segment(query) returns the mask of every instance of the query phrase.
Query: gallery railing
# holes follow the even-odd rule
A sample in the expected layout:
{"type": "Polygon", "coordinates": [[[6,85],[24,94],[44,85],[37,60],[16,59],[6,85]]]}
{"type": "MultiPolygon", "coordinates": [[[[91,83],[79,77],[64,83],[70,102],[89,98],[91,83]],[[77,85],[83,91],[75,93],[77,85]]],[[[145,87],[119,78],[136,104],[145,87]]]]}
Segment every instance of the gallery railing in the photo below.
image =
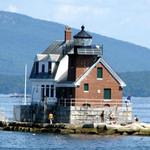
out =
{"type": "Polygon", "coordinates": [[[68,99],[70,98],[63,98],[61,99],[62,98],[58,99],[58,105],[67,106],[81,106],[86,105],[90,107],[90,106],[95,107],[100,107],[107,106],[105,107],[117,106],[128,107],[132,105],[132,103],[123,99],[109,99],[111,100],[105,99],[92,99],[76,98],[77,99],[72,98],[68,99]]]}

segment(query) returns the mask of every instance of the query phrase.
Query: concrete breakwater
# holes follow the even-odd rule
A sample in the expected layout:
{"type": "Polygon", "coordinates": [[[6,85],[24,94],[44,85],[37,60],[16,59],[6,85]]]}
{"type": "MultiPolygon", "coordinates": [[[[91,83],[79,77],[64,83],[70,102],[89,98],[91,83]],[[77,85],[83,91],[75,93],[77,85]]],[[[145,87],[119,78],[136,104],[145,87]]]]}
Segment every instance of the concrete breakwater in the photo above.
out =
{"type": "Polygon", "coordinates": [[[26,132],[41,133],[45,133],[43,132],[49,133],[68,134],[89,134],[108,135],[145,135],[150,136],[150,124],[142,123],[134,123],[126,125],[115,125],[117,124],[111,125],[102,123],[100,124],[85,124],[81,126],[82,125],[61,124],[63,123],[56,124],[52,124],[52,125],[45,123],[29,123],[11,122],[8,123],[4,122],[0,122],[0,126],[1,130],[8,131],[17,131],[26,132]]]}

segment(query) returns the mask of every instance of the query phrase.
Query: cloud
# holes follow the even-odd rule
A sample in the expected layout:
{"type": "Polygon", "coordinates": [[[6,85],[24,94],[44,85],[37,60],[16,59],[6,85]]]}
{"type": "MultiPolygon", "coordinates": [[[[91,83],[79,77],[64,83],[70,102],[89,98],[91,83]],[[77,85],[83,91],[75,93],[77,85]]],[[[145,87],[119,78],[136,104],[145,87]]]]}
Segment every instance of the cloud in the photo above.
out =
{"type": "Polygon", "coordinates": [[[18,12],[18,10],[19,10],[17,6],[13,4],[10,4],[7,9],[7,11],[14,12],[18,12]]]}

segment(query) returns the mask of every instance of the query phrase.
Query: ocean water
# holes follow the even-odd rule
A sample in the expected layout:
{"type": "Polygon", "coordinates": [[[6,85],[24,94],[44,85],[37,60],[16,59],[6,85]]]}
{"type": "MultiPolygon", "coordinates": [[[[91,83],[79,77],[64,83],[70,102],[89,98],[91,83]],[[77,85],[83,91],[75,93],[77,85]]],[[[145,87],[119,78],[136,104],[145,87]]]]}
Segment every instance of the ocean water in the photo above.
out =
{"type": "Polygon", "coordinates": [[[143,122],[150,123],[150,97],[134,97],[133,96],[132,101],[133,114],[138,116],[141,122],[143,122]]]}
{"type": "Polygon", "coordinates": [[[121,149],[128,150],[149,150],[150,148],[150,137],[142,136],[144,137],[138,136],[108,136],[88,135],[66,135],[46,134],[36,134],[19,132],[15,132],[1,131],[0,134],[0,149],[10,148],[13,149],[20,149],[18,148],[25,149],[37,149],[35,150],[42,149],[49,149],[70,150],[98,150],[113,150],[111,149],[119,150],[123,150],[121,149]]]}
{"type": "MultiPolygon", "coordinates": [[[[150,148],[150,137],[148,136],[111,136],[89,135],[64,135],[54,134],[44,133],[40,134],[34,133],[14,132],[4,131],[0,131],[0,150],[5,149],[33,149],[37,150],[42,149],[75,150],[108,150],[123,150],[121,149],[128,150],[149,150],[150,148]]],[[[133,109],[133,113],[139,117],[140,121],[150,123],[150,97],[142,98],[138,97],[138,98],[134,97],[133,99],[132,97],[133,109]]],[[[12,116],[13,113],[12,108],[13,104],[19,104],[23,101],[19,99],[21,98],[11,98],[7,96],[9,95],[0,95],[0,108],[4,110],[9,118],[11,119],[13,115],[12,116]]]]}

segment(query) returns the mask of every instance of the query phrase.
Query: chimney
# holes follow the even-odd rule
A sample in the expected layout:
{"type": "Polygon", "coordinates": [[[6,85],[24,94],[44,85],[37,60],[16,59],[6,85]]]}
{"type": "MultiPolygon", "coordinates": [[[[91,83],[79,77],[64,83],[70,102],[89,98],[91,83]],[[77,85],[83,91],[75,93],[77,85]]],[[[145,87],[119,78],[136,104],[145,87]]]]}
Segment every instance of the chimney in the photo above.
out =
{"type": "Polygon", "coordinates": [[[65,26],[65,41],[67,41],[71,40],[71,27],[67,26],[65,26]]]}

